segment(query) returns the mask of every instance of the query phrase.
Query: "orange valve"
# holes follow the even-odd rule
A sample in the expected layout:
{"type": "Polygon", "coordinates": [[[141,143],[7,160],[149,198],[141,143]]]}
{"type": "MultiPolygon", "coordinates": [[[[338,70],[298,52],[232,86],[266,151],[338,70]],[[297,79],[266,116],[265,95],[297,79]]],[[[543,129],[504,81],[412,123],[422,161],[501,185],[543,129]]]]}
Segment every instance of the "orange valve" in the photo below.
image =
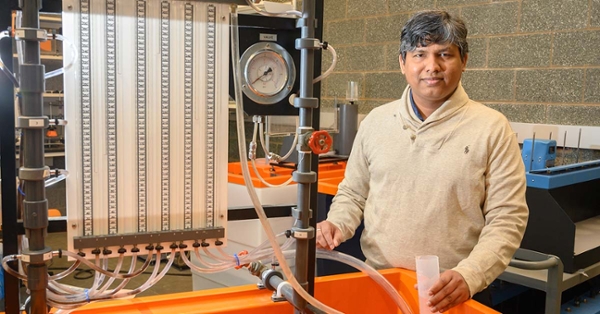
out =
{"type": "Polygon", "coordinates": [[[314,131],[311,135],[308,141],[308,145],[315,154],[322,154],[328,152],[332,146],[333,140],[330,134],[326,131],[314,131]]]}

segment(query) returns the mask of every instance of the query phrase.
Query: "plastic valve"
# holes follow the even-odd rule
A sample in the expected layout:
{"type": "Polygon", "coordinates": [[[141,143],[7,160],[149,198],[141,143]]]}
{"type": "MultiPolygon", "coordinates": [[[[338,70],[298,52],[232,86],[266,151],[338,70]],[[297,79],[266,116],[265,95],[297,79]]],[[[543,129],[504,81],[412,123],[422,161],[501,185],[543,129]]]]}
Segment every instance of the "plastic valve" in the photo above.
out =
{"type": "Polygon", "coordinates": [[[331,135],[326,131],[314,131],[311,135],[308,141],[308,145],[311,149],[313,153],[317,154],[321,154],[326,153],[331,149],[333,142],[331,135]]]}

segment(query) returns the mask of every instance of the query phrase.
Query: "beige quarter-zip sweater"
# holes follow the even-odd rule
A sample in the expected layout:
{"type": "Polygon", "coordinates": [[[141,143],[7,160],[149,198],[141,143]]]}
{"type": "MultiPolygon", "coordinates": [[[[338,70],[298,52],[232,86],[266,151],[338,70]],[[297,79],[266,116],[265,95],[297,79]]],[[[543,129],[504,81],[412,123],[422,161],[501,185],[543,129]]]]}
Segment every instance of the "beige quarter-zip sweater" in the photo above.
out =
{"type": "Polygon", "coordinates": [[[485,288],[504,270],[520,243],[527,223],[528,211],[525,199],[526,180],[517,140],[506,118],[498,112],[470,99],[460,84],[451,98],[422,122],[417,117],[411,107],[408,86],[401,99],[374,109],[361,124],[347,166],[345,176],[333,201],[327,219],[342,230],[344,241],[352,237],[362,218],[366,226],[361,237],[361,246],[369,264],[377,268],[401,267],[414,270],[416,255],[438,255],[441,270],[453,269],[463,276],[469,287],[471,296],[485,288]]]}

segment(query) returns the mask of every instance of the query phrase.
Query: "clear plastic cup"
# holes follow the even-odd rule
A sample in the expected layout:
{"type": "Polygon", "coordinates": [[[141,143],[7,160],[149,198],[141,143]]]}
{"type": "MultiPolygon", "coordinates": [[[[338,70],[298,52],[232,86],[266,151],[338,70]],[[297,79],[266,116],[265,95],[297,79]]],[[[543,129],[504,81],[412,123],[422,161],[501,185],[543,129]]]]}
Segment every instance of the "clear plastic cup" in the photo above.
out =
{"type": "Polygon", "coordinates": [[[419,302],[420,314],[428,314],[432,313],[428,305],[427,304],[430,298],[428,294],[429,290],[440,277],[439,268],[439,261],[438,256],[432,255],[416,256],[416,267],[419,302]]]}

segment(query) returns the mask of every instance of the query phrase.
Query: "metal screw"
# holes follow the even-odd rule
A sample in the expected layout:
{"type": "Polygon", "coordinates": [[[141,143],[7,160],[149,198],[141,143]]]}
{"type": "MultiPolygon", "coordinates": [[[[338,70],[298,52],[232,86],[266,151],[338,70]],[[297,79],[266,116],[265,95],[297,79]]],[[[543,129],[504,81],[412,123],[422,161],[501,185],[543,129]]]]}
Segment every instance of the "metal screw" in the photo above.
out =
{"type": "Polygon", "coordinates": [[[73,6],[72,5],[68,5],[67,9],[68,7],[68,10],[72,10],[73,8],[73,6]]]}
{"type": "Polygon", "coordinates": [[[72,224],[71,226],[72,228],[76,228],[78,226],[76,224],[72,224]]]}

